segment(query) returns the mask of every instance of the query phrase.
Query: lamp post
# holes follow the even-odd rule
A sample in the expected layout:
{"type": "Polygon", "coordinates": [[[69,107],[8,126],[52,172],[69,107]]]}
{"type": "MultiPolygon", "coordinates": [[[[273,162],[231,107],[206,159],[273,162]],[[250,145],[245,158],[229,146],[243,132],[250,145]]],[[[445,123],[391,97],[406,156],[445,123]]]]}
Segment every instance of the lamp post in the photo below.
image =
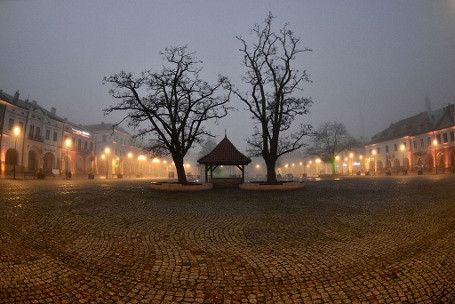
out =
{"type": "Polygon", "coordinates": [[[363,161],[363,155],[359,155],[360,168],[360,172],[362,172],[362,169],[364,171],[362,167],[365,167],[362,165],[363,161]]]}
{"type": "Polygon", "coordinates": [[[405,166],[405,160],[404,156],[405,150],[405,146],[406,145],[402,144],[400,145],[400,149],[402,153],[402,157],[403,171],[403,175],[404,175],[406,171],[405,166]]]}
{"type": "Polygon", "coordinates": [[[376,163],[375,156],[377,152],[374,148],[372,151],[373,163],[374,161],[373,172],[375,176],[376,170],[376,163]]]}
{"type": "Polygon", "coordinates": [[[110,148],[108,147],[106,147],[104,151],[106,155],[106,179],[108,179],[109,167],[109,158],[110,148]]]}
{"type": "Polygon", "coordinates": [[[435,138],[433,141],[434,151],[434,160],[435,172],[436,176],[438,174],[437,171],[437,160],[436,149],[438,142],[435,138]]]}
{"type": "Polygon", "coordinates": [[[353,175],[353,160],[354,154],[351,152],[349,155],[351,166],[351,175],[353,175]]]}
{"type": "Polygon", "coordinates": [[[17,149],[17,139],[21,132],[21,131],[20,127],[16,126],[13,130],[13,133],[15,137],[15,155],[13,171],[13,179],[16,179],[16,168],[18,156],[17,149]]]}
{"type": "Polygon", "coordinates": [[[132,158],[133,156],[132,152],[129,152],[127,155],[129,162],[129,175],[131,179],[132,173],[132,158]]]}
{"type": "Polygon", "coordinates": [[[69,178],[71,173],[70,172],[68,169],[69,167],[69,150],[71,146],[72,142],[70,138],[67,138],[65,141],[66,153],[65,170],[65,178],[67,179],[69,178]]]}
{"type": "Polygon", "coordinates": [[[319,171],[318,173],[319,169],[319,164],[321,161],[321,160],[319,157],[317,160],[316,158],[316,162],[317,166],[316,164],[316,170],[319,177],[320,173],[319,171]]]}

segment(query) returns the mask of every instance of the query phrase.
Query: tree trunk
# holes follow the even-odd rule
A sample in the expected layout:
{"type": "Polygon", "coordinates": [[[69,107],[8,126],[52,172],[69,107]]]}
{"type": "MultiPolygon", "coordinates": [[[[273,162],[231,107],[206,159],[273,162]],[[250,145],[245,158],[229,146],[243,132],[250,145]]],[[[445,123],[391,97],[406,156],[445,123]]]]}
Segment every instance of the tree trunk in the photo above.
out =
{"type": "Polygon", "coordinates": [[[335,160],[332,160],[331,163],[331,168],[332,174],[336,174],[335,160]]]}
{"type": "Polygon", "coordinates": [[[278,184],[275,171],[276,160],[274,160],[264,159],[266,164],[267,172],[267,178],[266,183],[269,184],[278,184]]]}
{"type": "Polygon", "coordinates": [[[173,156],[173,160],[176,168],[177,173],[178,181],[180,184],[187,184],[188,182],[186,178],[186,174],[185,171],[183,158],[173,156]]]}

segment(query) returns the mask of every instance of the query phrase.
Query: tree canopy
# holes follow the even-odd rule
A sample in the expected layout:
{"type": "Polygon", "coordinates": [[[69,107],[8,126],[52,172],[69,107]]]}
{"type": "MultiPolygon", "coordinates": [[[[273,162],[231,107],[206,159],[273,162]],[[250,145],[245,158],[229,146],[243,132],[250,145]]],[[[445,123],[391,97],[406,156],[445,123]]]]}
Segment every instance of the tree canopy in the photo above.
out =
{"type": "Polygon", "coordinates": [[[309,113],[309,107],[313,104],[312,99],[294,95],[295,93],[303,91],[303,84],[310,81],[306,70],[301,71],[295,67],[297,54],[312,51],[307,48],[300,48],[300,41],[289,28],[286,23],[279,31],[275,32],[272,27],[274,17],[270,12],[262,25],[255,25],[252,30],[256,41],[249,44],[243,37],[237,37],[241,44],[240,52],[243,58],[242,63],[246,70],[243,80],[249,87],[248,92],[233,91],[246,106],[256,124],[253,131],[252,137],[247,140],[249,146],[248,151],[251,156],[262,156],[266,164],[267,170],[267,183],[277,183],[275,169],[277,159],[284,154],[294,151],[304,146],[303,137],[309,134],[311,125],[301,123],[296,132],[292,132],[291,128],[297,117],[309,113]]]}
{"type": "Polygon", "coordinates": [[[104,78],[104,82],[113,85],[109,92],[112,97],[120,100],[117,104],[104,110],[106,114],[116,111],[127,112],[122,121],[127,121],[129,125],[138,130],[137,136],[150,135],[150,142],[148,148],[154,155],[170,154],[174,162],[180,183],[187,183],[184,166],[184,158],[194,143],[199,143],[207,136],[211,136],[210,132],[204,127],[204,123],[209,120],[217,120],[227,115],[231,89],[230,83],[226,77],[220,76],[215,84],[210,84],[200,78],[201,66],[202,62],[184,47],[168,47],[161,54],[165,63],[161,71],[157,72],[146,70],[138,77],[134,77],[132,73],[122,72],[104,78]],[[219,90],[224,90],[227,94],[219,95],[219,90]]]}

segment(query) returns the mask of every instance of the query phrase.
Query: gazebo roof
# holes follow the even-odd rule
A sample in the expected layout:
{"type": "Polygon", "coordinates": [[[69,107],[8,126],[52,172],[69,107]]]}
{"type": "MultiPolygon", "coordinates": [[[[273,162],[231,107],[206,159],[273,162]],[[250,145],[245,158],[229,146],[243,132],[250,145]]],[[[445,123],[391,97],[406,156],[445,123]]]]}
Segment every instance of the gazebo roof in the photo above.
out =
{"type": "Polygon", "coordinates": [[[225,138],[209,153],[198,160],[198,163],[202,164],[211,165],[246,165],[250,163],[251,159],[239,152],[235,146],[228,140],[226,135],[225,138]]]}

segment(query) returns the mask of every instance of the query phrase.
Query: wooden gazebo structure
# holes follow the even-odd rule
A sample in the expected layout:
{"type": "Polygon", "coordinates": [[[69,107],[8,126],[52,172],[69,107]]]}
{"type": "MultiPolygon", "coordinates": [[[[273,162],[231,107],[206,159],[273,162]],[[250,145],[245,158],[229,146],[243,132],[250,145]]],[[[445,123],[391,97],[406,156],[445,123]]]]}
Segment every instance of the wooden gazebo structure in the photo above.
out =
{"type": "Polygon", "coordinates": [[[209,153],[198,160],[198,163],[205,165],[205,182],[208,182],[208,177],[209,171],[211,180],[213,180],[213,171],[219,166],[236,166],[242,173],[241,183],[243,183],[245,177],[244,170],[244,166],[249,164],[251,161],[251,159],[239,152],[235,146],[228,140],[226,135],[225,138],[209,153]]]}

